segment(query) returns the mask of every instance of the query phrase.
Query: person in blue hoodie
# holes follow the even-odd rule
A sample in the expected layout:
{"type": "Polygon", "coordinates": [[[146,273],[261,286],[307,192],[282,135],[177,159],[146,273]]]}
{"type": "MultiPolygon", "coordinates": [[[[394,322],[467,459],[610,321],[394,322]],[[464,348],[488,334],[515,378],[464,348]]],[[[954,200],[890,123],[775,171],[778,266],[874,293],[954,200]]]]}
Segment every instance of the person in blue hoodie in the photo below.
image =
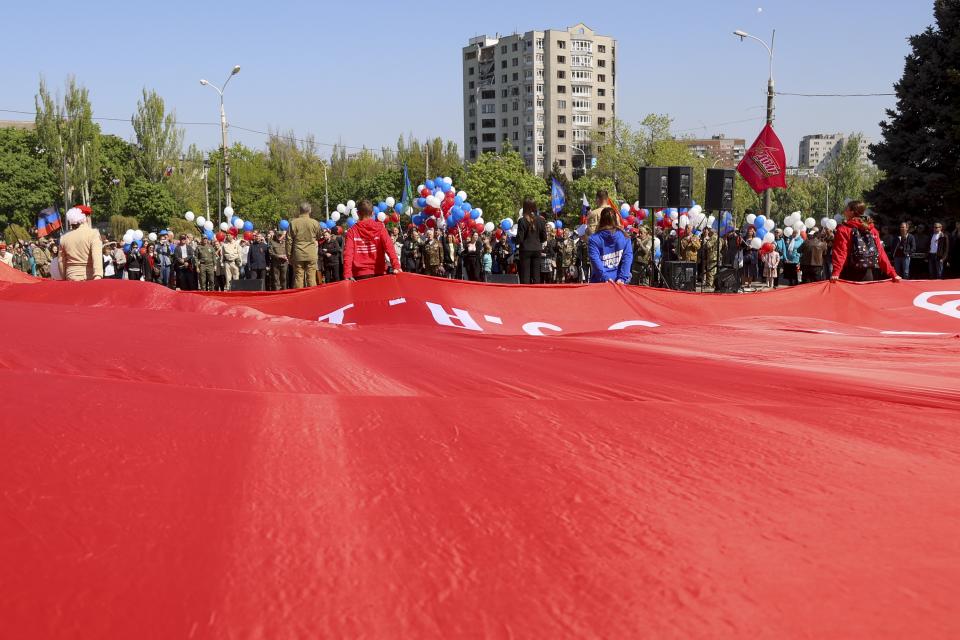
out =
{"type": "Polygon", "coordinates": [[[630,281],[633,258],[632,244],[623,232],[618,223],[618,213],[612,208],[608,207],[601,210],[597,231],[589,237],[589,254],[591,265],[590,283],[599,283],[613,281],[619,284],[624,284],[630,281]]]}

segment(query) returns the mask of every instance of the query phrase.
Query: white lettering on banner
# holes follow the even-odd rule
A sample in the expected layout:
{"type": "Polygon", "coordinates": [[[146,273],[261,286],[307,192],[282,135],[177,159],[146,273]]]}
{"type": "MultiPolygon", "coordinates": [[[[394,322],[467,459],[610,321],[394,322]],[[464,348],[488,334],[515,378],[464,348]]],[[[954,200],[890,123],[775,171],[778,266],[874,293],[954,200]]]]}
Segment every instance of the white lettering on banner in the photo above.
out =
{"type": "Polygon", "coordinates": [[[561,332],[562,328],[549,323],[539,322],[529,322],[522,325],[522,328],[525,333],[536,336],[546,336],[541,330],[549,330],[557,332],[561,332]]]}
{"type": "Polygon", "coordinates": [[[352,325],[356,323],[344,323],[345,312],[355,306],[351,303],[328,314],[319,317],[317,321],[322,322],[326,321],[331,324],[344,325],[352,325]]]}
{"type": "Polygon", "coordinates": [[[607,328],[611,331],[617,330],[621,330],[632,327],[642,327],[655,328],[661,326],[656,323],[640,320],[629,320],[616,323],[607,328]]]}
{"type": "Polygon", "coordinates": [[[933,292],[926,292],[919,295],[913,301],[914,306],[946,315],[951,317],[960,319],[960,299],[956,299],[940,304],[934,304],[930,302],[930,299],[937,296],[948,296],[946,295],[960,296],[960,291],[935,291],[933,292]]]}
{"type": "Polygon", "coordinates": [[[448,313],[442,305],[426,302],[426,304],[436,322],[440,325],[482,332],[483,330],[471,316],[468,311],[455,308],[451,309],[452,313],[448,313]],[[458,320],[459,324],[453,321],[458,320]]]}

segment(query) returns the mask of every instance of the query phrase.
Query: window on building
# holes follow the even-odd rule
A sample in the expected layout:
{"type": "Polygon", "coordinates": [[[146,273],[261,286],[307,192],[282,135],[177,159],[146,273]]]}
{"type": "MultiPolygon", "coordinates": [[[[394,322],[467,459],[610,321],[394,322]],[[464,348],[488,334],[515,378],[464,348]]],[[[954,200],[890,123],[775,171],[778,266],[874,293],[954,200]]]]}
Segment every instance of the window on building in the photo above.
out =
{"type": "Polygon", "coordinates": [[[514,111],[518,111],[519,109],[519,100],[514,100],[512,103],[512,110],[514,111]]]}
{"type": "Polygon", "coordinates": [[[606,118],[602,117],[598,117],[597,122],[598,126],[604,126],[606,122],[606,118]]]}
{"type": "Polygon", "coordinates": [[[606,61],[603,59],[599,59],[597,63],[598,67],[604,68],[605,66],[606,68],[606,61]]]}
{"type": "Polygon", "coordinates": [[[501,77],[501,80],[502,84],[506,84],[508,81],[508,76],[507,74],[503,74],[501,77]]]}
{"type": "Polygon", "coordinates": [[[534,103],[532,99],[525,101],[525,109],[529,111],[533,111],[534,103]]]}
{"type": "Polygon", "coordinates": [[[483,90],[481,93],[481,98],[485,100],[490,99],[496,99],[496,94],[495,90],[483,90]]]}
{"type": "Polygon", "coordinates": [[[486,118],[481,120],[481,128],[496,128],[496,119],[486,118]]]}
{"type": "Polygon", "coordinates": [[[475,98],[476,98],[475,94],[470,94],[467,102],[471,104],[475,102],[475,98]]]}
{"type": "Polygon", "coordinates": [[[565,79],[566,77],[566,72],[562,70],[558,70],[557,73],[557,78],[560,79],[565,79]]]}
{"type": "Polygon", "coordinates": [[[508,89],[502,89],[501,94],[501,98],[507,98],[508,96],[508,89]]]}
{"type": "Polygon", "coordinates": [[[514,52],[518,51],[518,42],[517,44],[516,42],[512,44],[512,51],[514,51],[514,52]]]}
{"type": "Polygon", "coordinates": [[[603,102],[597,104],[597,109],[600,111],[605,111],[605,103],[601,103],[603,102]]]}
{"type": "Polygon", "coordinates": [[[537,153],[542,155],[544,152],[544,145],[542,144],[538,144],[537,147],[537,153]]]}
{"type": "Polygon", "coordinates": [[[565,167],[566,165],[567,164],[565,159],[559,159],[558,162],[560,167],[565,167]]]}
{"type": "Polygon", "coordinates": [[[475,75],[475,68],[471,66],[471,67],[468,68],[468,75],[471,76],[475,75]]]}
{"type": "Polygon", "coordinates": [[[592,52],[593,45],[592,41],[586,40],[572,40],[571,43],[571,51],[588,52],[592,52]]]}
{"type": "Polygon", "coordinates": [[[557,130],[557,138],[560,139],[564,139],[566,136],[566,131],[562,129],[558,129],[560,130],[557,130]]]}
{"type": "Polygon", "coordinates": [[[472,109],[469,109],[468,114],[470,117],[475,117],[476,113],[476,112],[474,108],[470,108],[472,109]]]}
{"type": "Polygon", "coordinates": [[[559,85],[557,88],[557,93],[561,94],[565,94],[566,92],[566,86],[564,85],[559,85]]]}
{"type": "Polygon", "coordinates": [[[514,87],[510,89],[510,96],[515,97],[519,96],[520,92],[518,87],[514,87]]]}
{"type": "Polygon", "coordinates": [[[591,87],[588,85],[573,85],[571,91],[573,95],[578,96],[591,97],[591,87]]]}
{"type": "Polygon", "coordinates": [[[597,48],[598,53],[606,53],[606,46],[604,45],[598,45],[597,48]]]}
{"type": "Polygon", "coordinates": [[[519,133],[516,131],[514,131],[513,134],[513,139],[514,141],[518,141],[519,139],[519,133]]]}
{"type": "Polygon", "coordinates": [[[573,123],[576,125],[590,125],[592,120],[591,115],[581,114],[574,114],[573,119],[573,123]]]}
{"type": "Polygon", "coordinates": [[[560,153],[565,153],[566,151],[566,145],[560,144],[562,145],[557,145],[557,152],[560,153]]]}
{"type": "Polygon", "coordinates": [[[589,100],[573,100],[572,105],[574,110],[590,110],[591,104],[589,100]]]}
{"type": "Polygon", "coordinates": [[[557,108],[560,109],[566,109],[567,104],[565,100],[557,100],[557,108]]]}
{"type": "Polygon", "coordinates": [[[483,134],[482,135],[482,141],[485,142],[496,142],[496,134],[494,133],[485,133],[483,134]]]}
{"type": "Polygon", "coordinates": [[[516,57],[515,56],[512,60],[512,62],[511,66],[515,67],[519,66],[519,59],[516,57]]]}
{"type": "Polygon", "coordinates": [[[542,38],[537,38],[536,41],[536,49],[542,51],[544,47],[544,39],[542,38]]]}
{"type": "Polygon", "coordinates": [[[544,85],[542,84],[537,84],[536,87],[536,92],[538,95],[542,95],[544,85]]]}
{"type": "Polygon", "coordinates": [[[536,106],[538,110],[542,110],[544,107],[544,99],[542,98],[537,98],[536,102],[536,106]]]}
{"type": "Polygon", "coordinates": [[[540,68],[536,69],[536,78],[541,81],[544,77],[544,70],[543,68],[540,68]]]}
{"type": "Polygon", "coordinates": [[[466,60],[471,60],[476,59],[476,51],[470,51],[465,53],[464,58],[466,60]]]}
{"type": "Polygon", "coordinates": [[[573,132],[573,137],[575,141],[583,141],[588,139],[589,135],[589,131],[585,129],[574,129],[573,132]]]}
{"type": "Polygon", "coordinates": [[[508,65],[507,60],[502,60],[501,63],[501,67],[502,69],[506,69],[508,65]]]}
{"type": "Polygon", "coordinates": [[[504,102],[501,106],[501,111],[502,113],[506,113],[508,110],[508,105],[505,103],[504,102]]]}
{"type": "Polygon", "coordinates": [[[501,48],[501,54],[506,54],[507,52],[507,47],[506,45],[502,45],[501,48]]]}
{"type": "Polygon", "coordinates": [[[482,150],[483,153],[496,153],[497,151],[496,147],[484,147],[482,150]]]}
{"type": "Polygon", "coordinates": [[[519,80],[519,74],[516,72],[515,71],[512,75],[512,81],[514,82],[518,82],[519,80]]]}
{"type": "Polygon", "coordinates": [[[571,73],[571,78],[574,80],[591,80],[593,75],[592,71],[588,70],[572,70],[571,73]]]}
{"type": "Polygon", "coordinates": [[[496,105],[488,103],[489,104],[481,104],[481,114],[491,114],[495,113],[495,109],[496,105]]]}
{"type": "Polygon", "coordinates": [[[544,113],[540,112],[542,113],[537,113],[536,118],[537,122],[540,123],[544,122],[544,113]]]}
{"type": "Polygon", "coordinates": [[[605,82],[606,82],[606,78],[605,74],[598,74],[598,81],[602,83],[605,82]]]}
{"type": "Polygon", "coordinates": [[[560,64],[564,64],[566,63],[566,59],[565,56],[562,56],[558,55],[557,58],[557,63],[560,64]]]}
{"type": "Polygon", "coordinates": [[[476,123],[474,122],[470,122],[469,125],[469,130],[471,131],[475,131],[476,127],[476,123]]]}
{"type": "Polygon", "coordinates": [[[516,117],[516,116],[512,118],[512,122],[513,126],[518,126],[519,124],[519,117],[516,117]]]}
{"type": "Polygon", "coordinates": [[[599,98],[600,97],[605,97],[606,93],[606,90],[603,88],[598,88],[597,93],[599,98]]]}
{"type": "Polygon", "coordinates": [[[470,156],[471,160],[475,160],[477,156],[475,148],[470,151],[470,156]]]}
{"type": "Polygon", "coordinates": [[[557,119],[558,124],[566,124],[566,116],[564,115],[559,115],[558,114],[557,119]]]}
{"type": "Polygon", "coordinates": [[[542,53],[537,53],[535,56],[535,60],[537,64],[542,64],[544,61],[544,54],[542,53]]]}
{"type": "Polygon", "coordinates": [[[501,122],[501,126],[505,128],[506,127],[508,126],[508,118],[502,118],[501,122]]]}
{"type": "Polygon", "coordinates": [[[470,90],[474,90],[475,89],[475,85],[474,81],[469,81],[468,86],[468,87],[470,90]]]}
{"type": "Polygon", "coordinates": [[[557,45],[559,49],[565,49],[566,47],[566,42],[562,40],[561,40],[557,42],[557,45]]]}

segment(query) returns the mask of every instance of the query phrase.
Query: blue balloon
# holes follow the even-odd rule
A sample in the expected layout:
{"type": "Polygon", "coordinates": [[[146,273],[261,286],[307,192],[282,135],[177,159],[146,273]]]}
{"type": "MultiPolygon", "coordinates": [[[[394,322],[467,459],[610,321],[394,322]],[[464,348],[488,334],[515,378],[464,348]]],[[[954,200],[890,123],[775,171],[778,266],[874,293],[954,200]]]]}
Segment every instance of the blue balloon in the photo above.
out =
{"type": "Polygon", "coordinates": [[[351,228],[356,222],[356,220],[351,217],[347,219],[347,223],[346,224],[347,228],[351,228]]]}
{"type": "Polygon", "coordinates": [[[458,195],[456,195],[454,199],[454,201],[455,205],[459,205],[463,204],[464,201],[462,197],[458,195]]]}
{"type": "Polygon", "coordinates": [[[233,216],[231,219],[231,226],[233,226],[235,227],[238,220],[240,220],[239,216],[233,216]]]}
{"type": "Polygon", "coordinates": [[[701,235],[701,230],[699,229],[695,229],[693,233],[697,236],[701,235]]]}
{"type": "Polygon", "coordinates": [[[468,202],[464,202],[461,206],[462,211],[465,213],[469,213],[472,209],[472,205],[468,202]]]}
{"type": "Polygon", "coordinates": [[[455,223],[457,223],[461,221],[464,217],[464,213],[462,212],[457,212],[450,216],[454,219],[455,223]]]}
{"type": "Polygon", "coordinates": [[[682,214],[688,213],[688,209],[684,207],[680,208],[679,209],[679,213],[682,214]]]}
{"type": "Polygon", "coordinates": [[[399,202],[395,204],[394,208],[394,212],[398,214],[402,214],[404,209],[403,204],[399,202]]]}
{"type": "Polygon", "coordinates": [[[289,221],[285,220],[280,220],[279,224],[279,228],[282,230],[288,230],[290,225],[289,221]]]}
{"type": "Polygon", "coordinates": [[[471,219],[477,220],[480,216],[480,212],[476,209],[471,209],[470,214],[471,219]]]}
{"type": "Polygon", "coordinates": [[[378,205],[377,204],[379,212],[383,212],[387,210],[387,205],[385,201],[381,201],[378,205]]]}
{"type": "Polygon", "coordinates": [[[424,197],[421,197],[417,198],[416,204],[418,208],[424,208],[426,205],[426,200],[424,197]]]}
{"type": "Polygon", "coordinates": [[[766,220],[765,216],[761,214],[761,215],[756,216],[755,223],[754,221],[754,226],[758,228],[763,228],[766,221],[766,220]]]}
{"type": "Polygon", "coordinates": [[[245,221],[243,225],[243,230],[248,232],[253,231],[254,227],[253,223],[250,221],[245,221]]]}
{"type": "Polygon", "coordinates": [[[505,231],[506,231],[513,227],[513,223],[511,219],[507,218],[507,219],[502,220],[500,224],[501,229],[505,231]]]}
{"type": "Polygon", "coordinates": [[[168,230],[164,229],[165,230],[161,230],[158,235],[169,235],[170,232],[168,230]]]}
{"type": "Polygon", "coordinates": [[[558,229],[562,229],[563,227],[564,226],[562,221],[558,219],[555,222],[555,227],[558,229]]]}
{"type": "Polygon", "coordinates": [[[332,229],[336,226],[336,222],[332,220],[328,220],[324,223],[328,229],[332,229]]]}
{"type": "Polygon", "coordinates": [[[214,233],[212,230],[206,231],[206,229],[204,234],[205,236],[208,240],[213,240],[215,236],[214,237],[214,233]]]}
{"type": "Polygon", "coordinates": [[[451,184],[446,186],[445,191],[447,193],[455,192],[455,189],[453,185],[451,184]]]}
{"type": "Polygon", "coordinates": [[[429,179],[425,182],[424,186],[432,191],[435,189],[436,185],[434,181],[429,179]]]}
{"type": "Polygon", "coordinates": [[[435,184],[439,187],[444,188],[445,188],[445,184],[442,177],[439,176],[434,179],[435,184]]]}
{"type": "Polygon", "coordinates": [[[130,251],[131,243],[127,243],[123,245],[123,248],[125,252],[129,252],[130,251]]]}

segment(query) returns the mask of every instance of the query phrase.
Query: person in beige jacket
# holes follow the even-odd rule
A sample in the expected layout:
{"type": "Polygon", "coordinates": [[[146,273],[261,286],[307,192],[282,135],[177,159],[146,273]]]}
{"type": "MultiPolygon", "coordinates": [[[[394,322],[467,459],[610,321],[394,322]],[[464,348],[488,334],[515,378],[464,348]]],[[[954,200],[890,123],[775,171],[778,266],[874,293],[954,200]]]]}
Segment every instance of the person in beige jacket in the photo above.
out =
{"type": "Polygon", "coordinates": [[[222,259],[225,273],[225,290],[230,292],[232,281],[240,278],[241,248],[240,244],[235,240],[231,234],[227,234],[224,242],[221,246],[222,259]]]}
{"type": "Polygon", "coordinates": [[[102,241],[99,231],[92,227],[90,216],[92,212],[89,207],[74,207],[67,212],[66,217],[71,230],[60,238],[60,271],[68,281],[101,280],[103,276],[102,241]]]}
{"type": "Polygon", "coordinates": [[[305,202],[300,205],[299,211],[300,215],[291,221],[286,241],[286,248],[290,263],[294,270],[294,288],[312,287],[316,285],[316,274],[318,259],[318,242],[321,238],[321,226],[319,222],[311,217],[312,208],[309,203],[305,202]]]}
{"type": "Polygon", "coordinates": [[[596,197],[596,208],[590,211],[587,216],[586,227],[587,225],[587,236],[593,235],[596,231],[599,223],[600,215],[604,208],[611,206],[607,190],[598,190],[596,197]]]}

